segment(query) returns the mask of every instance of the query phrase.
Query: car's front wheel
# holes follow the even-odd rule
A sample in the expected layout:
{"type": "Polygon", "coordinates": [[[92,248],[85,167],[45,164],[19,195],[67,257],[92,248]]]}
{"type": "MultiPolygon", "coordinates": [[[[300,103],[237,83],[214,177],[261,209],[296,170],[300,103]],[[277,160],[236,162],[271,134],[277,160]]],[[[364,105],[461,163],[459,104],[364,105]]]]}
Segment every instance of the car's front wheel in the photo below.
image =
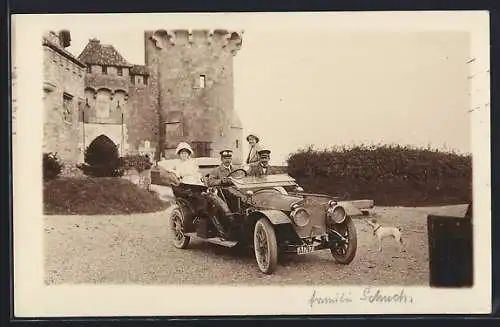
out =
{"type": "Polygon", "coordinates": [[[355,256],[357,249],[357,234],[355,226],[353,221],[351,217],[346,217],[344,221],[340,224],[336,224],[335,229],[342,237],[341,237],[335,233],[331,232],[330,237],[333,238],[333,243],[330,239],[330,249],[335,261],[341,264],[348,264],[352,262],[355,256]]]}
{"type": "Polygon", "coordinates": [[[185,249],[189,245],[190,237],[185,235],[183,229],[184,225],[184,221],[182,213],[179,208],[174,208],[171,213],[169,222],[170,224],[170,230],[172,238],[172,242],[175,247],[181,249],[185,249]]]}
{"type": "Polygon", "coordinates": [[[278,260],[278,249],[276,235],[273,227],[267,218],[260,218],[256,223],[254,229],[254,249],[256,260],[260,270],[266,274],[272,274],[276,268],[278,260]]]}

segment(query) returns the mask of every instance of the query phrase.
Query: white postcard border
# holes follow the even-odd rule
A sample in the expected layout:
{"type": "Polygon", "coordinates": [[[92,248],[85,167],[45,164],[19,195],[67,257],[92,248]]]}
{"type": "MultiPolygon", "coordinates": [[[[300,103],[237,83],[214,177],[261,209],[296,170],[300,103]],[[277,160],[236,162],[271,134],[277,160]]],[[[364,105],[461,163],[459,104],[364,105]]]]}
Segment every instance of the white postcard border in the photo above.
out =
{"type": "Polygon", "coordinates": [[[14,222],[14,238],[15,316],[20,317],[106,316],[171,315],[257,315],[294,314],[455,313],[489,313],[491,305],[490,121],[489,108],[489,74],[477,76],[482,92],[473,91],[471,103],[481,103],[477,110],[471,111],[472,133],[471,137],[474,166],[474,287],[470,289],[432,289],[428,287],[378,287],[385,294],[403,292],[413,299],[412,303],[389,304],[371,303],[361,300],[365,286],[271,286],[259,287],[234,286],[152,286],[122,285],[46,286],[43,281],[43,233],[40,150],[42,146],[42,57],[41,36],[44,30],[84,24],[119,30],[164,28],[168,25],[180,28],[206,28],[214,25],[240,29],[254,29],[278,28],[282,29],[331,28],[348,31],[458,30],[469,31],[471,36],[471,54],[483,68],[489,68],[489,17],[486,11],[463,12],[414,12],[284,13],[220,14],[152,14],[80,15],[18,15],[12,17],[15,25],[15,58],[18,76],[18,88],[17,135],[13,138],[14,222]],[[315,289],[318,296],[333,296],[340,291],[352,295],[354,302],[311,306],[309,301],[315,289]]]}

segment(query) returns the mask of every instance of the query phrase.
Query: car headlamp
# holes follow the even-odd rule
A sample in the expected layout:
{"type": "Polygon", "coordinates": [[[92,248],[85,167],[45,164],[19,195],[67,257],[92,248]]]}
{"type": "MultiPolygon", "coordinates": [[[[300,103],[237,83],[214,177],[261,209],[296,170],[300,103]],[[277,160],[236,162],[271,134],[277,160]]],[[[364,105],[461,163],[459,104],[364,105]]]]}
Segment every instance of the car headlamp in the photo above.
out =
{"type": "Polygon", "coordinates": [[[328,206],[331,207],[333,207],[337,205],[337,202],[334,200],[329,200],[328,202],[328,206]]]}
{"type": "Polygon", "coordinates": [[[292,219],[297,226],[302,227],[306,226],[310,221],[310,216],[307,210],[303,208],[297,208],[292,211],[291,216],[292,219]]]}
{"type": "Polygon", "coordinates": [[[336,206],[328,209],[327,214],[328,218],[332,220],[333,222],[338,224],[343,222],[345,219],[347,215],[345,209],[341,206],[336,206]]]}

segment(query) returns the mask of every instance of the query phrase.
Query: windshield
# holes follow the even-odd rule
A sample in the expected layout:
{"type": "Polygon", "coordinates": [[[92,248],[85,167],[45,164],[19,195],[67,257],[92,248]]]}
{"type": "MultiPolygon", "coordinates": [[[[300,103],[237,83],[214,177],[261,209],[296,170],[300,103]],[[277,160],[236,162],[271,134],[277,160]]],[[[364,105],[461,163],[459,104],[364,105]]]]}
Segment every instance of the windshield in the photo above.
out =
{"type": "Polygon", "coordinates": [[[296,180],[287,174],[278,174],[274,175],[270,175],[258,177],[254,176],[249,176],[241,178],[230,178],[235,187],[239,189],[254,189],[282,187],[293,186],[297,186],[296,180]]]}

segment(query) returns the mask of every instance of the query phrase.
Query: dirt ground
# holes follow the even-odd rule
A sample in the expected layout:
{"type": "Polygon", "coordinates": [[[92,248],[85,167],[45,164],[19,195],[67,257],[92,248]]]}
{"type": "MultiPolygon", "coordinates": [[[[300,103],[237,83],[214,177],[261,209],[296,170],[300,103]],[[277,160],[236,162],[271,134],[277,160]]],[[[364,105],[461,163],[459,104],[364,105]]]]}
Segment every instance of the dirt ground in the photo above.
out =
{"type": "Polygon", "coordinates": [[[401,253],[395,243],[387,239],[382,252],[378,252],[376,243],[371,230],[365,222],[366,216],[355,220],[358,234],[358,248],[356,257],[352,263],[346,266],[335,263],[329,251],[325,250],[303,256],[286,256],[272,276],[266,276],[260,272],[251,253],[244,253],[203,242],[198,239],[192,240],[190,248],[183,250],[177,249],[170,244],[166,212],[127,216],[45,216],[45,263],[47,284],[101,283],[174,284],[218,284],[289,285],[294,284],[311,285],[315,284],[346,285],[427,285],[429,280],[428,246],[426,220],[426,213],[431,209],[378,207],[372,211],[382,225],[393,225],[402,228],[406,251],[401,253]]]}

